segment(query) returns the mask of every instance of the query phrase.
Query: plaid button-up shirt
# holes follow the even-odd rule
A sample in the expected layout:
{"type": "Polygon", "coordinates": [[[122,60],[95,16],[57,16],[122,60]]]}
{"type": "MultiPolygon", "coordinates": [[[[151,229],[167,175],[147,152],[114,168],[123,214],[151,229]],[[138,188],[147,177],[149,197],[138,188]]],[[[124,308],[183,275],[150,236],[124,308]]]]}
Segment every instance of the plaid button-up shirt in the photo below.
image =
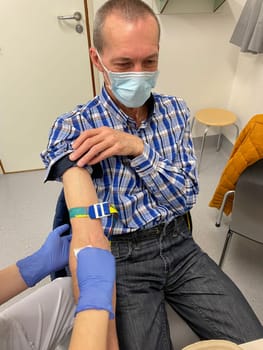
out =
{"type": "MultiPolygon", "coordinates": [[[[72,152],[72,143],[84,130],[105,126],[135,135],[141,138],[144,143],[144,150],[142,154],[134,158],[126,156],[114,156],[102,161],[101,165],[103,173],[102,177],[92,179],[100,202],[108,201],[118,209],[118,216],[114,223],[113,234],[119,234],[126,233],[143,228],[149,228],[164,222],[168,222],[178,216],[182,215],[191,209],[195,202],[198,191],[198,185],[196,169],[196,158],[194,154],[193,145],[190,133],[189,111],[187,106],[183,100],[175,97],[153,93],[149,102],[150,107],[148,117],[138,128],[135,121],[118,108],[103,87],[101,94],[86,104],[79,106],[73,111],[57,118],[50,132],[48,146],[41,154],[42,159],[47,169],[47,174],[54,164],[68,153],[72,152]]],[[[106,235],[112,227],[112,217],[104,217],[102,221],[106,235]]],[[[92,172],[92,168],[87,166],[88,171],[92,172]]]]}

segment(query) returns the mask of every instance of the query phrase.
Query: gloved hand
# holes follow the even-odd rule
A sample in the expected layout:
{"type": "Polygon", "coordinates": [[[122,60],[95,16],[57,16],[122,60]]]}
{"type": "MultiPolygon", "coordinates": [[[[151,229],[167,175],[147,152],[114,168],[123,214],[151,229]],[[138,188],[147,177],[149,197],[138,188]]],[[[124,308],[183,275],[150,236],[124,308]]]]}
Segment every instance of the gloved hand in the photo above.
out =
{"type": "Polygon", "coordinates": [[[21,275],[28,287],[32,287],[41,280],[52,272],[54,272],[63,268],[68,264],[69,256],[69,248],[72,235],[69,235],[61,237],[61,233],[62,234],[69,229],[69,225],[65,224],[54,229],[48,236],[46,240],[39,250],[27,257],[16,262],[16,264],[18,267],[21,275]]]}
{"type": "Polygon", "coordinates": [[[77,252],[77,275],[80,294],[76,309],[76,313],[89,309],[106,310],[110,312],[110,319],[114,319],[114,314],[112,308],[112,300],[115,277],[115,257],[108,251],[103,249],[90,247],[86,247],[77,252]]]}

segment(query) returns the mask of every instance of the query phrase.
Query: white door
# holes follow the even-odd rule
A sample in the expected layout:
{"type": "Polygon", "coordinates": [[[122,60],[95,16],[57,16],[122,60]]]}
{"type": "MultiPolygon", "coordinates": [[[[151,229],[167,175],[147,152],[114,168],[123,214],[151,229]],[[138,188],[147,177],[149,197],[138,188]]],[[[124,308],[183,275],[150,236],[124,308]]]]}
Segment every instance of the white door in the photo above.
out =
{"type": "Polygon", "coordinates": [[[94,96],[94,89],[89,55],[84,4],[84,0],[0,0],[0,159],[6,172],[10,172],[44,168],[39,155],[46,146],[50,127],[57,116],[72,109],[78,104],[84,103],[94,96]],[[56,16],[73,15],[76,11],[81,13],[81,20],[59,20],[56,16]],[[77,24],[83,26],[83,33],[78,33],[75,28],[77,24]]]}

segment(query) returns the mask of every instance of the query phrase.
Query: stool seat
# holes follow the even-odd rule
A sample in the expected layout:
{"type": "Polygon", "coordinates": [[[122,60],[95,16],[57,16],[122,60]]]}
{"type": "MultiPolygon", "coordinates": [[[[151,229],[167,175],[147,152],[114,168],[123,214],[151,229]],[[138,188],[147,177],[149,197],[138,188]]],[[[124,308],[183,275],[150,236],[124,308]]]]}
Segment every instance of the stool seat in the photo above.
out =
{"type": "MultiPolygon", "coordinates": [[[[207,133],[210,127],[218,127],[220,128],[232,125],[236,128],[236,139],[239,134],[239,129],[237,123],[236,125],[237,120],[237,116],[232,112],[228,110],[224,109],[216,108],[205,108],[207,109],[202,109],[196,112],[191,124],[191,130],[192,130],[195,120],[202,124],[206,126],[202,139],[201,149],[200,154],[198,165],[198,170],[199,170],[202,158],[207,133]]],[[[217,143],[217,151],[219,151],[221,144],[222,135],[220,130],[217,143]]]]}
{"type": "Polygon", "coordinates": [[[237,116],[232,112],[227,110],[222,109],[208,108],[207,109],[203,109],[196,112],[195,117],[200,123],[211,126],[217,126],[221,127],[230,125],[234,124],[237,120],[237,116]]]}

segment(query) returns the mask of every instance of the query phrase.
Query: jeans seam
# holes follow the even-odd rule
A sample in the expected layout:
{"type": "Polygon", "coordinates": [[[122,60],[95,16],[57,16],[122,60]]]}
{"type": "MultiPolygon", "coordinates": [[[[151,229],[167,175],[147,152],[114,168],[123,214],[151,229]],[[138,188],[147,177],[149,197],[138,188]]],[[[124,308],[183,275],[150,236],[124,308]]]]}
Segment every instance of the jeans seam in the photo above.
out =
{"type": "MultiPolygon", "coordinates": [[[[163,320],[162,331],[162,344],[166,346],[164,347],[171,348],[171,334],[168,339],[165,335],[167,335],[167,334],[166,330],[168,325],[168,329],[169,331],[169,326],[167,314],[164,314],[163,320]]],[[[165,306],[165,302],[164,300],[162,304],[163,307],[164,313],[166,309],[165,306]]]]}
{"type": "Polygon", "coordinates": [[[200,318],[202,318],[208,325],[209,323],[209,325],[218,337],[222,336],[222,332],[212,323],[209,320],[205,315],[202,310],[198,305],[192,304],[193,308],[197,311],[200,316],[200,318]]]}

